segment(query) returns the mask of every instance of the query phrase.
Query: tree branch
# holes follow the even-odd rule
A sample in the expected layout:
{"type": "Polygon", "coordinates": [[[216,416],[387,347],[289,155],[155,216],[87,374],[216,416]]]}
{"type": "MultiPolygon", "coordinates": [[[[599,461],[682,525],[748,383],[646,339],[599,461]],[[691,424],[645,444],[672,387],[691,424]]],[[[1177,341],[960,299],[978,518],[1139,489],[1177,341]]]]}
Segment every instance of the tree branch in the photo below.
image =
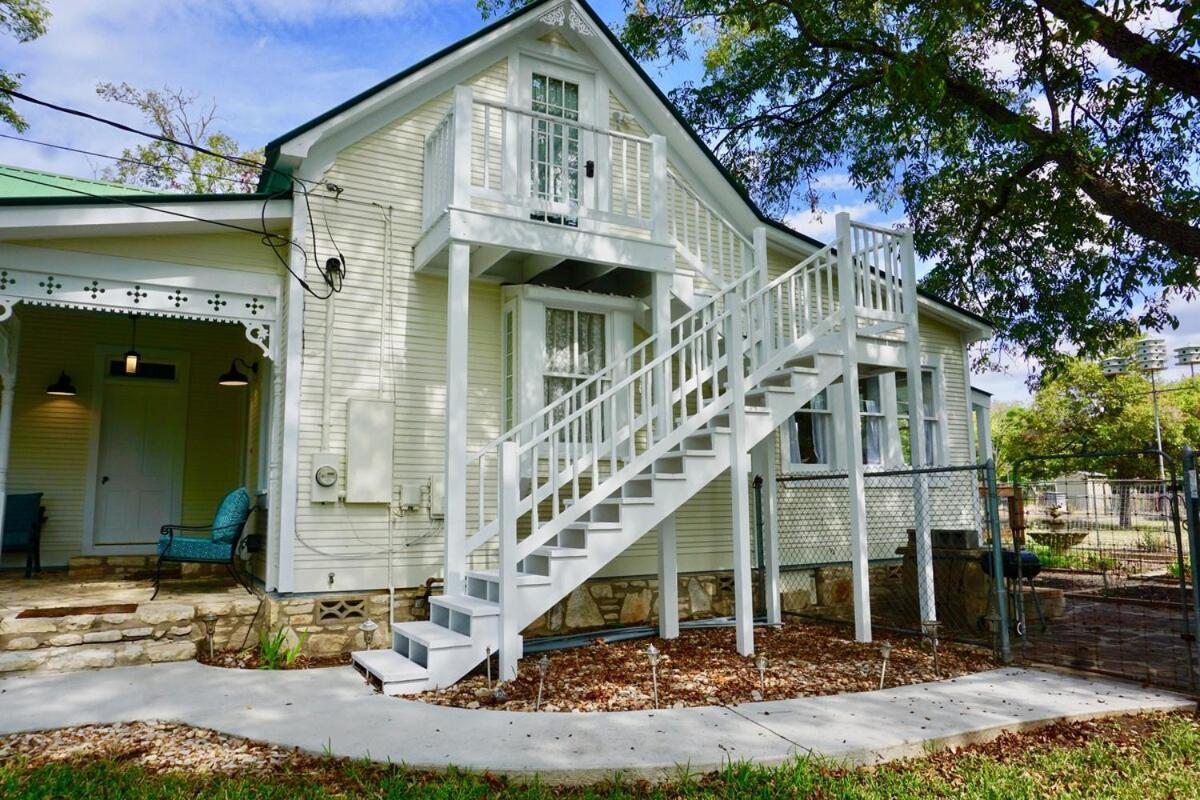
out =
{"type": "MultiPolygon", "coordinates": [[[[871,40],[848,38],[825,38],[814,33],[794,7],[789,6],[799,34],[815,47],[837,50],[856,56],[870,56],[936,74],[946,87],[947,95],[979,114],[1004,138],[1028,144],[1042,152],[1068,176],[1095,202],[1100,212],[1112,217],[1143,238],[1160,243],[1178,255],[1200,258],[1200,228],[1166,214],[1131,194],[1119,185],[1096,173],[1094,164],[1088,163],[1066,136],[1044,130],[1010,108],[984,89],[951,73],[948,67],[871,40]]],[[[1064,0],[1049,0],[1058,4],[1064,0]]]]}
{"type": "Polygon", "coordinates": [[[1041,0],[1040,4],[1062,21],[1072,32],[1095,41],[1112,57],[1143,73],[1148,77],[1192,98],[1200,99],[1200,63],[1173,53],[1164,46],[1130,30],[1119,22],[1083,0],[1041,0]]]}

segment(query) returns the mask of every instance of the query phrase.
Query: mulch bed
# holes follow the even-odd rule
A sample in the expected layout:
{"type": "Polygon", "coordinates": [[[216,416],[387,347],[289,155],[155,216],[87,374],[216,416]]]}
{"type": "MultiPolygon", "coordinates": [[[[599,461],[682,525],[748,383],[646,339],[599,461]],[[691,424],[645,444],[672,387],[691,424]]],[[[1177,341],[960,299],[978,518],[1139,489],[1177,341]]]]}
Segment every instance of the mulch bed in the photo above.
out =
{"type": "Polygon", "coordinates": [[[210,730],[170,722],[132,722],[120,724],[90,725],[0,737],[0,762],[19,756],[32,766],[56,763],[75,763],[104,760],[135,764],[152,773],[161,773],[179,770],[207,774],[239,774],[294,766],[316,759],[297,750],[226,735],[210,730]]]}
{"type": "MultiPolygon", "coordinates": [[[[213,658],[209,659],[206,647],[201,643],[197,655],[197,660],[206,665],[234,669],[259,669],[263,662],[256,650],[215,652],[213,658]]],[[[295,660],[292,665],[284,668],[290,670],[346,666],[351,664],[350,654],[338,654],[330,656],[311,657],[302,653],[295,660]]]]}
{"type": "MultiPolygon", "coordinates": [[[[852,629],[843,626],[790,621],[778,629],[755,629],[756,651],[768,657],[764,688],[753,660],[737,655],[732,628],[685,629],[676,640],[644,639],[607,643],[600,637],[587,647],[550,652],[541,711],[610,711],[654,708],[652,679],[645,650],[651,640],[661,653],[658,668],[659,707],[713,706],[755,701],[878,690],[881,667],[880,642],[865,644],[854,642],[852,629]]],[[[987,650],[942,642],[939,646],[939,674],[934,673],[931,649],[916,637],[885,637],[892,645],[885,686],[906,685],[968,674],[996,667],[987,650]]],[[[523,658],[519,678],[503,684],[500,698],[489,689],[485,673],[475,673],[451,687],[406,698],[442,705],[515,711],[534,711],[539,681],[536,653],[523,658]]]]}

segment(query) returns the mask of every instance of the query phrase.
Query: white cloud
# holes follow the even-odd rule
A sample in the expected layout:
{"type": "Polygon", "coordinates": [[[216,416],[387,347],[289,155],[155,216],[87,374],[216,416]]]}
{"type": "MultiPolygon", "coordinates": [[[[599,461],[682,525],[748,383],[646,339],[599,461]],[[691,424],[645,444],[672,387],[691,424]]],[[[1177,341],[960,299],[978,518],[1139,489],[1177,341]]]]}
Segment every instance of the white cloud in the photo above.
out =
{"type": "Polygon", "coordinates": [[[819,240],[828,242],[835,237],[835,218],[838,213],[847,212],[853,220],[891,227],[901,222],[902,218],[886,215],[873,203],[865,201],[855,203],[834,205],[819,208],[815,211],[807,211],[795,212],[787,216],[784,221],[795,230],[819,240]]]}
{"type": "MultiPolygon", "coordinates": [[[[34,96],[140,126],[144,124],[134,111],[101,101],[94,93],[98,81],[125,82],[142,88],[175,87],[218,102],[220,125],[246,147],[259,146],[483,24],[471,0],[456,0],[431,7],[405,0],[236,0],[201,3],[147,2],[143,0],[54,0],[48,34],[26,45],[0,38],[0,64],[25,75],[22,90],[34,96]],[[421,24],[413,24],[416,13],[422,12],[421,24]]],[[[112,154],[139,141],[132,135],[22,103],[17,107],[30,123],[26,137],[112,154]]],[[[110,162],[0,139],[0,162],[87,176],[110,162]]]]}

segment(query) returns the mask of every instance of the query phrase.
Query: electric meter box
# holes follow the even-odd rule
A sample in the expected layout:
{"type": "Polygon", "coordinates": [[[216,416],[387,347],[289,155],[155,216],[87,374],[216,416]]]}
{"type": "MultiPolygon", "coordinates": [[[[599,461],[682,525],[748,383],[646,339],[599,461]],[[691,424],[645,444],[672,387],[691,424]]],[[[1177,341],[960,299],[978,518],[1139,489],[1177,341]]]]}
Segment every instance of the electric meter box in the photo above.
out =
{"type": "Polygon", "coordinates": [[[311,470],[311,489],[310,500],[315,503],[336,503],[341,489],[340,460],[339,454],[329,453],[313,454],[311,470]]]}

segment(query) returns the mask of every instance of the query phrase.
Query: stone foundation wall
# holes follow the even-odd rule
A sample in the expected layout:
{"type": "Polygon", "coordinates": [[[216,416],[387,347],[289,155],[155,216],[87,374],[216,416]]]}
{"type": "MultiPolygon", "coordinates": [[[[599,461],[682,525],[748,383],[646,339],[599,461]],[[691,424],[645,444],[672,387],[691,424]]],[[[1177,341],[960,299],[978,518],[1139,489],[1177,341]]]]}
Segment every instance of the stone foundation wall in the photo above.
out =
{"type": "MultiPolygon", "coordinates": [[[[302,652],[311,657],[325,657],[365,649],[364,635],[359,627],[365,619],[371,619],[379,626],[372,643],[374,649],[391,647],[391,637],[388,628],[388,593],[375,591],[367,593],[343,593],[314,596],[269,596],[264,619],[268,629],[273,632],[285,628],[290,629],[289,640],[294,643],[301,634],[307,635],[302,652]]],[[[424,600],[426,591],[423,586],[395,590],[394,619],[399,622],[428,618],[428,607],[424,600]]],[[[435,588],[434,595],[441,592],[435,588]]]]}
{"type": "MultiPolygon", "coordinates": [[[[522,632],[527,637],[558,635],[622,626],[651,625],[658,623],[658,579],[653,576],[591,579],[575,590],[522,632]]],[[[679,616],[682,621],[728,616],[734,613],[733,577],[730,572],[681,575],[678,580],[679,616]]],[[[758,577],[756,572],[753,593],[755,606],[760,605],[758,577]]]]}

